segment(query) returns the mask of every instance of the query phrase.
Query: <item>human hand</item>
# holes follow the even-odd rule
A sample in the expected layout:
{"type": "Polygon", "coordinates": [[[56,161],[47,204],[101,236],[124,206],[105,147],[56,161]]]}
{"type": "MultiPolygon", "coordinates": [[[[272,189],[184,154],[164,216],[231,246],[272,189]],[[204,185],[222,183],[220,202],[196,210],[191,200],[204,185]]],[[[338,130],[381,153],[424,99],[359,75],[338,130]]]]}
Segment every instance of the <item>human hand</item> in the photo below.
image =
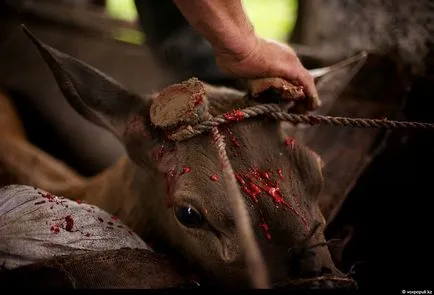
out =
{"type": "Polygon", "coordinates": [[[320,102],[315,84],[314,79],[300,61],[295,52],[290,46],[279,42],[256,37],[254,42],[245,42],[248,44],[243,51],[239,51],[235,54],[224,50],[215,50],[217,65],[226,73],[233,76],[245,78],[266,78],[279,77],[289,81],[289,82],[303,86],[303,92],[307,99],[307,109],[312,110],[320,106],[320,102]]]}

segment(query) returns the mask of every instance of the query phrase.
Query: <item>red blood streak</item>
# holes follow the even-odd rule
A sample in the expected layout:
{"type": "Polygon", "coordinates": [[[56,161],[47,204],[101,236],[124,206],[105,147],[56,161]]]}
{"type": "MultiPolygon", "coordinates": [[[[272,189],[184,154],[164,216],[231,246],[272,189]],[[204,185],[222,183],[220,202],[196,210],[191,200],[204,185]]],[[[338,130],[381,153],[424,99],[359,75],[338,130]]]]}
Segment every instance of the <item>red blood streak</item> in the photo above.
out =
{"type": "Polygon", "coordinates": [[[210,179],[213,181],[218,181],[219,179],[218,175],[214,174],[210,176],[210,179]]]}
{"type": "Polygon", "coordinates": [[[232,143],[235,147],[240,147],[240,144],[238,140],[233,133],[231,129],[227,128],[227,131],[230,139],[232,143]]]}
{"type": "Polygon", "coordinates": [[[238,181],[239,181],[241,185],[246,185],[246,183],[242,176],[240,174],[236,174],[235,176],[238,181]]]}
{"type": "Polygon", "coordinates": [[[119,217],[114,215],[110,218],[112,218],[112,220],[119,220],[119,217]]]}
{"type": "Polygon", "coordinates": [[[223,114],[223,116],[226,120],[231,121],[239,121],[243,119],[244,117],[244,113],[239,110],[233,110],[233,111],[223,114]]]}
{"type": "Polygon", "coordinates": [[[98,219],[100,222],[104,222],[104,220],[100,217],[98,217],[98,219]]]}
{"type": "Polygon", "coordinates": [[[52,225],[50,229],[52,232],[56,234],[60,232],[60,229],[58,225],[52,225]]]}
{"type": "Polygon", "coordinates": [[[283,180],[284,179],[282,169],[280,168],[276,170],[278,171],[277,172],[281,180],[283,180]]]}
{"type": "Polygon", "coordinates": [[[65,217],[66,224],[65,229],[66,231],[71,232],[72,232],[72,229],[74,225],[74,221],[72,217],[70,216],[72,215],[69,215],[65,217]]]}
{"type": "Polygon", "coordinates": [[[287,146],[292,147],[295,145],[295,139],[290,137],[289,137],[284,140],[284,144],[287,146]]]}
{"type": "Polygon", "coordinates": [[[252,182],[251,181],[248,185],[241,175],[237,174],[236,177],[239,182],[240,182],[242,190],[256,203],[258,203],[258,199],[257,196],[261,193],[261,189],[255,184],[252,182]]]}
{"type": "Polygon", "coordinates": [[[108,224],[112,226],[113,224],[113,222],[107,222],[108,224]]]}
{"type": "Polygon", "coordinates": [[[48,202],[52,202],[54,201],[56,197],[50,193],[45,193],[47,194],[42,194],[42,197],[47,199],[50,201],[48,202]]]}
{"type": "Polygon", "coordinates": [[[186,174],[191,172],[191,168],[187,166],[183,166],[182,170],[180,174],[181,175],[186,174]]]}
{"type": "Polygon", "coordinates": [[[235,174],[237,179],[241,185],[241,189],[256,203],[258,203],[258,198],[262,192],[266,193],[270,197],[271,197],[276,204],[281,205],[293,212],[294,214],[300,218],[306,229],[308,226],[306,217],[297,210],[285,200],[282,194],[277,180],[273,181],[271,179],[271,175],[267,172],[261,171],[256,168],[251,168],[248,172],[243,174],[239,173],[235,174]],[[245,180],[247,178],[248,182],[245,180]]]}
{"type": "Polygon", "coordinates": [[[50,193],[46,193],[44,194],[40,193],[42,197],[48,200],[48,202],[55,203],[55,204],[65,206],[64,203],[67,201],[63,200],[65,198],[59,197],[58,197],[50,193]]]}
{"type": "Polygon", "coordinates": [[[265,186],[261,187],[270,197],[272,197],[275,202],[275,203],[284,205],[286,207],[301,219],[306,228],[308,227],[307,221],[304,215],[297,211],[293,206],[286,202],[281,193],[277,181],[274,185],[270,184],[266,184],[265,186]]]}
{"type": "Polygon", "coordinates": [[[194,102],[194,106],[195,106],[199,105],[203,103],[203,97],[204,99],[203,95],[199,94],[197,94],[193,96],[194,102]]]}
{"type": "Polygon", "coordinates": [[[262,172],[261,175],[262,173],[262,177],[268,180],[270,179],[270,175],[269,172],[262,172]]]}
{"type": "Polygon", "coordinates": [[[262,228],[263,228],[263,229],[266,239],[271,240],[271,234],[269,232],[269,228],[267,224],[265,223],[263,219],[262,218],[262,222],[257,225],[262,228]]]}

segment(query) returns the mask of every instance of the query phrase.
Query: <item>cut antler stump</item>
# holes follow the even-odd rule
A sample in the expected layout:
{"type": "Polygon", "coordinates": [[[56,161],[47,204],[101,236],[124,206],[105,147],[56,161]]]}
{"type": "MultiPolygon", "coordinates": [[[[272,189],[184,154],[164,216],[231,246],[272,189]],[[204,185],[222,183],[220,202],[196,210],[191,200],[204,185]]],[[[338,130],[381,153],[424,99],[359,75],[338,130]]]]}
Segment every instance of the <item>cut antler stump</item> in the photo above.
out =
{"type": "Polygon", "coordinates": [[[150,109],[150,118],[153,124],[157,127],[167,130],[182,126],[194,125],[204,120],[209,116],[208,109],[208,103],[203,84],[196,78],[192,78],[181,83],[169,86],[159,93],[159,94],[155,99],[150,109]]]}
{"type": "Polygon", "coordinates": [[[257,98],[263,93],[268,90],[272,90],[278,94],[284,100],[293,101],[297,101],[302,100],[305,98],[303,86],[299,86],[291,83],[281,78],[262,78],[258,79],[254,79],[247,82],[248,89],[250,94],[252,98],[257,98]]]}

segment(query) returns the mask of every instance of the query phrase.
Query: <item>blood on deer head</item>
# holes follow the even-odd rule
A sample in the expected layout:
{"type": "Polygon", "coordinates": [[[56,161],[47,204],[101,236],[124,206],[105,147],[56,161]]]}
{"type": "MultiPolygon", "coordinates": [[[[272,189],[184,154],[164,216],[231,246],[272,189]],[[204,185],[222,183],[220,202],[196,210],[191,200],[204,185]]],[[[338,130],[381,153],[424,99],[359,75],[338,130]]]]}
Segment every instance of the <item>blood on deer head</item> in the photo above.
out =
{"type": "Polygon", "coordinates": [[[211,134],[205,133],[180,141],[169,140],[171,134],[208,116],[224,115],[229,122],[217,130],[225,137],[226,148],[251,224],[257,244],[266,264],[268,274],[273,284],[290,280],[291,284],[315,283],[325,287],[335,287],[341,284],[352,284],[334,265],[326,244],[323,232],[325,221],[318,204],[318,197],[324,182],[318,156],[306,147],[283,135],[278,121],[261,118],[244,120],[236,110],[249,106],[254,102],[246,98],[245,93],[227,88],[215,87],[193,80],[172,86],[159,94],[141,96],[125,89],[114,80],[88,65],[42,43],[27,32],[52,72],[65,98],[83,117],[113,133],[124,144],[129,158],[121,160],[119,164],[97,176],[75,191],[74,195],[117,215],[145,239],[152,239],[154,245],[160,246],[170,253],[175,254],[210,280],[226,285],[249,286],[249,271],[245,259],[246,249],[240,245],[235,216],[222,172],[222,166],[211,134]],[[189,99],[183,101],[185,94],[189,99]]]}

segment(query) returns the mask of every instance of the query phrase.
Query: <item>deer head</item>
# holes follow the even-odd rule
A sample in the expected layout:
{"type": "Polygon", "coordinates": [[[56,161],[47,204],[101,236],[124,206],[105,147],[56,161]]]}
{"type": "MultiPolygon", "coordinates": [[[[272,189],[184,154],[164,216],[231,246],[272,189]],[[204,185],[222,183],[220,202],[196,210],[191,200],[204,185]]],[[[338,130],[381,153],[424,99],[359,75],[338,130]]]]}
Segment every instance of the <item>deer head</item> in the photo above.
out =
{"type": "Polygon", "coordinates": [[[146,229],[140,235],[153,238],[154,242],[166,245],[215,281],[234,286],[247,286],[249,281],[244,251],[237,233],[235,216],[230,206],[230,198],[222,178],[222,169],[214,142],[210,134],[204,133],[179,142],[166,139],[183,133],[186,128],[210,117],[225,113],[235,122],[219,127],[219,132],[225,136],[227,154],[230,159],[257,242],[267,267],[268,273],[273,283],[289,281],[295,284],[302,281],[327,287],[337,287],[341,281],[348,282],[334,265],[330,256],[323,233],[325,222],[320,210],[317,199],[323,185],[320,159],[314,152],[282,134],[278,121],[261,118],[238,121],[236,110],[253,104],[243,92],[206,85],[195,79],[171,86],[154,95],[142,96],[129,92],[115,81],[93,68],[40,42],[27,32],[51,70],[62,92],[72,106],[87,119],[109,130],[121,140],[137,170],[131,185],[140,196],[136,207],[140,209],[139,216],[145,221],[146,229]],[[144,177],[153,179],[151,187],[144,177]]]}

